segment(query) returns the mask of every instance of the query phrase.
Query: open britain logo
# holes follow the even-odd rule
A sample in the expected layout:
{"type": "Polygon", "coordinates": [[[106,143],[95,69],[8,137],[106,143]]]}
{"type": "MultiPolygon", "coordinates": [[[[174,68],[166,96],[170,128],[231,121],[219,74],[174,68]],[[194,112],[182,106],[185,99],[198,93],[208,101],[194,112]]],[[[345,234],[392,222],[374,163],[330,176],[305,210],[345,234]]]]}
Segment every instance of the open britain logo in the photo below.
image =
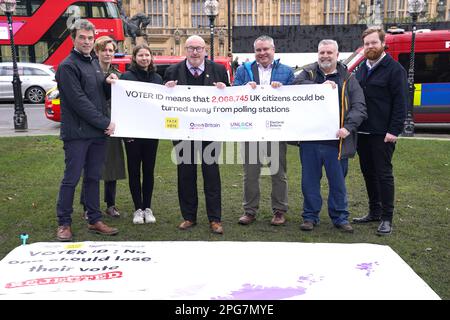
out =
{"type": "Polygon", "coordinates": [[[218,123],[195,123],[191,122],[189,126],[189,129],[194,130],[198,129],[213,128],[219,128],[220,126],[220,124],[218,123]]]}

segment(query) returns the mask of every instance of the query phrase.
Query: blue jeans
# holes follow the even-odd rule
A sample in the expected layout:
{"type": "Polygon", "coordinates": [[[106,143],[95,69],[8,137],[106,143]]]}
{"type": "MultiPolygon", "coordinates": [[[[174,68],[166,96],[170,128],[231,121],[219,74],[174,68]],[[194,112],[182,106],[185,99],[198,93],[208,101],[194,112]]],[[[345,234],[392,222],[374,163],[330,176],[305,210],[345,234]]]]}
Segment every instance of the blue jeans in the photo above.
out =
{"type": "Polygon", "coordinates": [[[300,143],[300,156],[302,167],[302,191],[304,199],[302,218],[306,221],[318,224],[320,220],[319,215],[322,205],[322,198],[320,192],[320,183],[322,176],[322,168],[324,166],[329,185],[328,208],[329,215],[334,225],[347,224],[349,215],[345,179],[348,169],[348,159],[338,160],[338,149],[336,146],[318,143],[300,143]]]}

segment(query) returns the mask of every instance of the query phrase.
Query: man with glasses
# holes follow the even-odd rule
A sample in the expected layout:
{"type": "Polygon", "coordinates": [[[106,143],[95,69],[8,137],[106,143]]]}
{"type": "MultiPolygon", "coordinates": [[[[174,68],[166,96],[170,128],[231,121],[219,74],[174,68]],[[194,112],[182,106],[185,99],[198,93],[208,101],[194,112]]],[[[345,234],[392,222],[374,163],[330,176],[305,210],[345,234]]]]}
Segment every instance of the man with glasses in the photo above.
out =
{"type": "MultiPolygon", "coordinates": [[[[269,166],[272,183],[271,203],[273,216],[271,221],[271,225],[278,226],[285,224],[285,215],[288,209],[288,189],[286,171],[286,156],[287,142],[245,142],[243,145],[244,167],[244,188],[243,203],[244,213],[240,218],[238,222],[243,225],[249,225],[256,219],[256,215],[259,208],[260,194],[259,180],[263,161],[262,155],[271,160],[269,166]]],[[[274,60],[275,48],[273,38],[265,35],[258,37],[254,42],[255,62],[246,62],[237,69],[234,82],[234,86],[243,85],[249,85],[254,89],[259,85],[269,85],[274,88],[291,84],[294,79],[292,68],[279,62],[279,59],[274,60]]]]}
{"type": "MultiPolygon", "coordinates": [[[[177,227],[181,230],[187,230],[196,225],[198,205],[197,180],[197,160],[196,153],[201,152],[201,164],[206,202],[206,210],[212,233],[223,234],[223,228],[221,222],[221,185],[218,161],[220,150],[220,142],[202,141],[174,141],[177,158],[178,188],[178,193],[181,212],[184,221],[177,227]]],[[[225,67],[205,58],[205,42],[199,35],[193,35],[186,40],[185,49],[186,60],[171,66],[165,72],[164,79],[165,85],[172,88],[176,85],[215,86],[220,89],[230,85],[225,67]]]]}

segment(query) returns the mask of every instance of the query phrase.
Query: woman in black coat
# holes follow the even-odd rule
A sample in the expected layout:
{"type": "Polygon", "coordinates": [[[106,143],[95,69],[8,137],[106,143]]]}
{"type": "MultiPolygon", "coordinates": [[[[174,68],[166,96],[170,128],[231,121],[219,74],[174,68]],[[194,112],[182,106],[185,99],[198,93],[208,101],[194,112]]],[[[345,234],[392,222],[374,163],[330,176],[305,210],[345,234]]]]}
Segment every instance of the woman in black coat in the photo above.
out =
{"type": "MultiPolygon", "coordinates": [[[[151,204],[154,182],[154,170],[158,143],[158,139],[130,138],[124,138],[127,157],[129,184],[130,190],[135,207],[135,211],[133,219],[133,224],[154,223],[156,220],[151,209],[151,204]],[[141,181],[141,167],[142,169],[142,184],[141,181]]],[[[146,44],[142,44],[135,47],[132,54],[132,62],[128,71],[121,75],[121,79],[126,80],[146,82],[158,84],[162,84],[162,79],[160,75],[156,73],[150,48],[146,44]]]]}
{"type": "MultiPolygon", "coordinates": [[[[102,172],[102,180],[104,180],[104,200],[107,206],[104,214],[117,218],[121,216],[116,206],[116,198],[117,180],[126,179],[125,168],[125,162],[122,143],[122,139],[117,137],[108,137],[106,144],[106,157],[102,172]]],[[[114,72],[118,76],[120,76],[120,72],[111,65],[114,54],[117,49],[117,45],[111,37],[107,36],[101,36],[94,42],[94,51],[105,77],[114,72]]],[[[83,185],[80,197],[80,202],[83,206],[85,219],[88,220],[87,214],[87,210],[84,204],[86,181],[83,177],[83,185]]],[[[107,110],[109,119],[111,115],[111,101],[110,98],[107,102],[107,110]]]]}

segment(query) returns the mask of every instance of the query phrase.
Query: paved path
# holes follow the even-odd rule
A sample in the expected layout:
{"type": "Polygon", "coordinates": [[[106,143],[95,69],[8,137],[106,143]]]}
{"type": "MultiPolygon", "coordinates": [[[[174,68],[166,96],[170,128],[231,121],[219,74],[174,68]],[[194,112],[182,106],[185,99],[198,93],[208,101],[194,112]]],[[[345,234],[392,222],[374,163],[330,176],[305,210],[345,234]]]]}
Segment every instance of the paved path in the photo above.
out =
{"type": "Polygon", "coordinates": [[[28,104],[25,105],[25,112],[27,116],[28,128],[27,132],[16,132],[14,129],[13,115],[14,117],[14,107],[10,104],[0,104],[0,136],[25,136],[48,135],[59,135],[60,124],[47,119],[44,113],[44,105],[40,104],[36,105],[28,104]]]}

